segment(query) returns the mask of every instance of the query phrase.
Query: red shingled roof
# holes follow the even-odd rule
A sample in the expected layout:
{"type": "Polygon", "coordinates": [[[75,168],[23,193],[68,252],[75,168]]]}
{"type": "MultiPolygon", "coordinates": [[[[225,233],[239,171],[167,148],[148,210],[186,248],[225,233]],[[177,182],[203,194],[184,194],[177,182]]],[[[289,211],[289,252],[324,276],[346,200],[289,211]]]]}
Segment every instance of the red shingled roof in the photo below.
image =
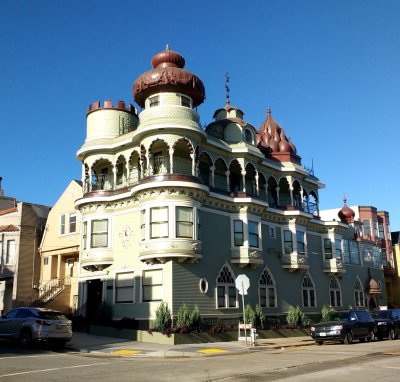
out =
{"type": "Polygon", "coordinates": [[[3,215],[10,214],[8,213],[13,213],[18,211],[17,207],[13,207],[13,208],[6,209],[4,210],[0,210],[0,216],[3,215]]]}
{"type": "Polygon", "coordinates": [[[10,224],[11,225],[6,225],[0,226],[0,232],[12,232],[19,231],[18,227],[14,225],[10,224]]]}

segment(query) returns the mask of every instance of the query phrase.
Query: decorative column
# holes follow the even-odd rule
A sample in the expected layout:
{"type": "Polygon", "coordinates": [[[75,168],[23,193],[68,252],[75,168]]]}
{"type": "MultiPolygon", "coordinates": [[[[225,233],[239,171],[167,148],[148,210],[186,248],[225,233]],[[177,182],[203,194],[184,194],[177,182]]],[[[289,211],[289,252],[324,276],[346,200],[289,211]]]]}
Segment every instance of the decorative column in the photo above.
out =
{"type": "Polygon", "coordinates": [[[169,151],[169,155],[170,169],[170,174],[173,174],[174,172],[174,157],[173,159],[174,150],[172,147],[169,151]]]}
{"type": "Polygon", "coordinates": [[[291,200],[291,205],[294,206],[293,193],[293,186],[291,185],[289,185],[290,196],[291,200]]]}
{"type": "Polygon", "coordinates": [[[241,171],[242,181],[242,190],[245,194],[246,190],[246,173],[245,171],[241,171]]]}
{"type": "Polygon", "coordinates": [[[225,173],[227,182],[227,191],[230,192],[231,192],[230,185],[230,180],[229,175],[230,177],[230,172],[228,169],[225,173]]]}
{"type": "Polygon", "coordinates": [[[256,189],[256,194],[259,195],[260,195],[259,186],[259,176],[257,171],[255,175],[256,189]]]}
{"type": "Polygon", "coordinates": [[[215,172],[215,165],[214,167],[213,165],[209,167],[209,170],[211,170],[209,176],[210,180],[209,178],[209,184],[213,187],[215,187],[215,180],[214,176],[215,172]]]}
{"type": "Polygon", "coordinates": [[[111,188],[114,189],[115,189],[117,182],[117,167],[115,163],[112,167],[113,171],[113,184],[111,188]]]}
{"type": "Polygon", "coordinates": [[[278,186],[276,187],[277,201],[277,205],[280,206],[280,187],[278,186]]]}
{"type": "Polygon", "coordinates": [[[190,156],[192,160],[192,176],[196,176],[196,163],[195,158],[196,156],[194,152],[193,151],[190,155],[190,156]]]}

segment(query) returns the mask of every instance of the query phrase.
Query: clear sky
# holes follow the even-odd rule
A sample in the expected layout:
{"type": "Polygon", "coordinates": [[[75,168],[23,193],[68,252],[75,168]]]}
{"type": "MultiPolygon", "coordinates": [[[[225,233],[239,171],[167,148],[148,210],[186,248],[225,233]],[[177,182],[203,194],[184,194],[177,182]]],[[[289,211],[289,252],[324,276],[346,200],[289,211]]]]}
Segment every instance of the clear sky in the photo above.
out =
{"type": "Polygon", "coordinates": [[[336,0],[327,1],[303,0],[204,0],[200,1],[46,0],[0,0],[0,99],[1,159],[0,174],[5,195],[15,197],[20,201],[53,205],[70,181],[81,177],[81,166],[75,155],[85,139],[87,105],[95,101],[108,99],[132,102],[132,84],[138,76],[149,69],[152,56],[168,45],[186,58],[186,69],[200,76],[206,88],[206,102],[199,107],[202,125],[210,123],[215,110],[225,105],[224,74],[230,72],[231,104],[245,111],[245,120],[258,129],[266,117],[266,110],[269,105],[275,118],[295,144],[305,166],[310,167],[313,161],[315,173],[327,187],[320,191],[320,209],[341,207],[344,192],[349,205],[371,205],[390,213],[392,230],[400,230],[399,190],[400,34],[400,1],[336,0]]]}

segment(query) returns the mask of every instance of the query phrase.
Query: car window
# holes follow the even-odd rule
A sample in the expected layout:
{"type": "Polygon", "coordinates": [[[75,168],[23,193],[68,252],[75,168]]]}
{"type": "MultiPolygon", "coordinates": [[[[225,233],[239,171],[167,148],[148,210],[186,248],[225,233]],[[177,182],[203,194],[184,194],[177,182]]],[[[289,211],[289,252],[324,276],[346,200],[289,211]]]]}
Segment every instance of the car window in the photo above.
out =
{"type": "Polygon", "coordinates": [[[17,313],[17,316],[15,317],[21,318],[25,318],[33,316],[32,312],[28,309],[19,309],[17,313]]]}
{"type": "Polygon", "coordinates": [[[347,312],[333,312],[331,316],[331,320],[334,321],[338,321],[349,320],[349,316],[347,312]]]}
{"type": "Polygon", "coordinates": [[[374,318],[387,318],[387,313],[388,315],[387,311],[382,310],[380,311],[375,311],[371,312],[371,316],[374,318]]]}
{"type": "Polygon", "coordinates": [[[19,311],[15,309],[13,310],[12,310],[6,313],[5,317],[8,318],[12,318],[16,317],[16,316],[18,312],[19,311]]]}
{"type": "Polygon", "coordinates": [[[357,314],[355,312],[351,312],[350,315],[350,320],[352,321],[357,320],[357,314]]]}
{"type": "Polygon", "coordinates": [[[41,311],[39,312],[38,313],[40,318],[50,320],[68,320],[66,316],[63,313],[55,311],[50,311],[52,312],[46,311],[41,311]]]}

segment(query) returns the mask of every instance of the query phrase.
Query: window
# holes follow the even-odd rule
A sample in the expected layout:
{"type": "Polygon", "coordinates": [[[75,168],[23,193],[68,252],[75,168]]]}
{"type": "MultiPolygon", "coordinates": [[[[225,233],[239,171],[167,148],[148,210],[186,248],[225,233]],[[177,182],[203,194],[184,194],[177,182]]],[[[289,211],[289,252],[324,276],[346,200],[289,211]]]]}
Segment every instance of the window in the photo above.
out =
{"type": "Polygon", "coordinates": [[[86,250],[87,246],[87,222],[85,222],[87,221],[83,222],[83,229],[82,240],[82,244],[83,250],[86,250]]]}
{"type": "Polygon", "coordinates": [[[363,228],[364,236],[371,236],[371,224],[370,220],[363,220],[363,228]]]}
{"type": "Polygon", "coordinates": [[[134,299],[134,272],[128,272],[124,273],[115,273],[115,303],[133,303],[134,299]]]}
{"type": "Polygon", "coordinates": [[[150,97],[149,100],[149,107],[152,107],[159,106],[160,102],[159,101],[159,97],[158,95],[156,96],[150,97]]]}
{"type": "Polygon", "coordinates": [[[60,235],[64,235],[65,233],[65,220],[66,216],[65,215],[61,215],[60,220],[60,235]]]}
{"type": "Polygon", "coordinates": [[[48,257],[44,257],[43,260],[43,264],[44,266],[48,265],[49,262],[49,258],[48,257]]]}
{"type": "Polygon", "coordinates": [[[287,254],[291,254],[293,251],[292,232],[288,230],[285,230],[283,231],[284,235],[284,253],[287,254]]]}
{"type": "Polygon", "coordinates": [[[234,233],[234,245],[237,246],[242,246],[244,243],[243,224],[244,223],[240,220],[235,220],[233,221],[234,233]]]}
{"type": "Polygon", "coordinates": [[[379,237],[380,239],[384,239],[385,238],[384,231],[384,225],[381,223],[379,223],[379,237]]]}
{"type": "Polygon", "coordinates": [[[6,264],[14,264],[15,262],[15,240],[7,240],[7,245],[6,260],[6,264]]]}
{"type": "Polygon", "coordinates": [[[271,274],[268,269],[265,269],[261,275],[259,283],[259,293],[260,303],[261,307],[277,307],[276,298],[276,290],[275,283],[273,279],[271,274]]]}
{"type": "Polygon", "coordinates": [[[248,224],[249,245],[251,247],[259,247],[259,240],[258,227],[258,223],[253,221],[249,221],[248,224]]]}
{"type": "Polygon", "coordinates": [[[91,225],[91,248],[96,248],[107,247],[108,245],[108,219],[102,219],[98,220],[92,220],[91,225]]]}
{"type": "Polygon", "coordinates": [[[162,269],[157,269],[155,270],[147,270],[143,271],[142,284],[143,302],[162,301],[163,297],[163,273],[162,269]]]}
{"type": "Polygon", "coordinates": [[[253,144],[253,137],[251,132],[249,131],[251,130],[246,129],[244,133],[245,138],[245,142],[253,144]]]}
{"type": "Polygon", "coordinates": [[[141,239],[142,241],[145,240],[146,235],[145,237],[146,225],[146,212],[147,211],[143,210],[141,212],[141,239]]]}
{"type": "Polygon", "coordinates": [[[335,277],[331,277],[329,285],[330,301],[330,305],[333,307],[339,307],[342,305],[341,294],[341,290],[338,281],[335,277]]]}
{"type": "Polygon", "coordinates": [[[151,239],[160,238],[168,238],[169,234],[168,229],[168,207],[156,207],[150,209],[150,235],[151,239]]]}
{"type": "Polygon", "coordinates": [[[345,263],[351,263],[350,254],[350,244],[349,240],[345,239],[343,241],[343,250],[344,250],[343,254],[345,263]]]}
{"type": "Polygon", "coordinates": [[[220,272],[217,281],[217,308],[237,308],[237,296],[235,282],[233,273],[228,266],[224,266],[220,272]]]}
{"type": "Polygon", "coordinates": [[[324,241],[324,249],[325,259],[332,259],[332,243],[330,239],[329,238],[325,238],[324,241]]]}
{"type": "Polygon", "coordinates": [[[384,266],[388,266],[388,261],[386,249],[383,249],[382,247],[381,251],[382,265],[384,266]]]}
{"type": "Polygon", "coordinates": [[[269,226],[269,232],[270,238],[276,238],[276,234],[275,227],[269,226]]]}
{"type": "Polygon", "coordinates": [[[296,233],[297,245],[297,252],[301,254],[305,254],[305,243],[304,236],[305,238],[305,233],[301,231],[297,231],[296,233]]]}
{"type": "Polygon", "coordinates": [[[181,105],[185,107],[191,108],[191,102],[190,98],[189,98],[185,96],[181,96],[181,105]]]}
{"type": "Polygon", "coordinates": [[[193,207],[176,207],[176,238],[193,238],[193,207]]]}
{"type": "Polygon", "coordinates": [[[75,233],[76,231],[76,213],[71,213],[69,216],[69,233],[75,233]]]}
{"type": "Polygon", "coordinates": [[[342,260],[342,256],[341,241],[340,239],[336,239],[335,242],[335,247],[336,259],[341,260],[342,260]]]}
{"type": "Polygon", "coordinates": [[[357,242],[352,240],[351,242],[350,240],[350,260],[352,264],[359,264],[361,263],[360,258],[359,246],[357,242]]]}
{"type": "Polygon", "coordinates": [[[374,267],[379,268],[383,267],[382,266],[382,256],[380,247],[374,246],[373,245],[372,251],[373,261],[374,267]]]}
{"type": "Polygon", "coordinates": [[[314,284],[309,274],[307,272],[303,279],[302,287],[303,301],[303,306],[306,307],[314,307],[316,306],[316,302],[315,289],[314,284]]]}
{"type": "Polygon", "coordinates": [[[357,277],[354,283],[354,294],[355,306],[358,307],[364,306],[364,293],[362,285],[360,279],[357,277]]]}
{"type": "Polygon", "coordinates": [[[378,238],[378,222],[375,220],[373,220],[373,224],[374,234],[375,239],[378,238]]]}

